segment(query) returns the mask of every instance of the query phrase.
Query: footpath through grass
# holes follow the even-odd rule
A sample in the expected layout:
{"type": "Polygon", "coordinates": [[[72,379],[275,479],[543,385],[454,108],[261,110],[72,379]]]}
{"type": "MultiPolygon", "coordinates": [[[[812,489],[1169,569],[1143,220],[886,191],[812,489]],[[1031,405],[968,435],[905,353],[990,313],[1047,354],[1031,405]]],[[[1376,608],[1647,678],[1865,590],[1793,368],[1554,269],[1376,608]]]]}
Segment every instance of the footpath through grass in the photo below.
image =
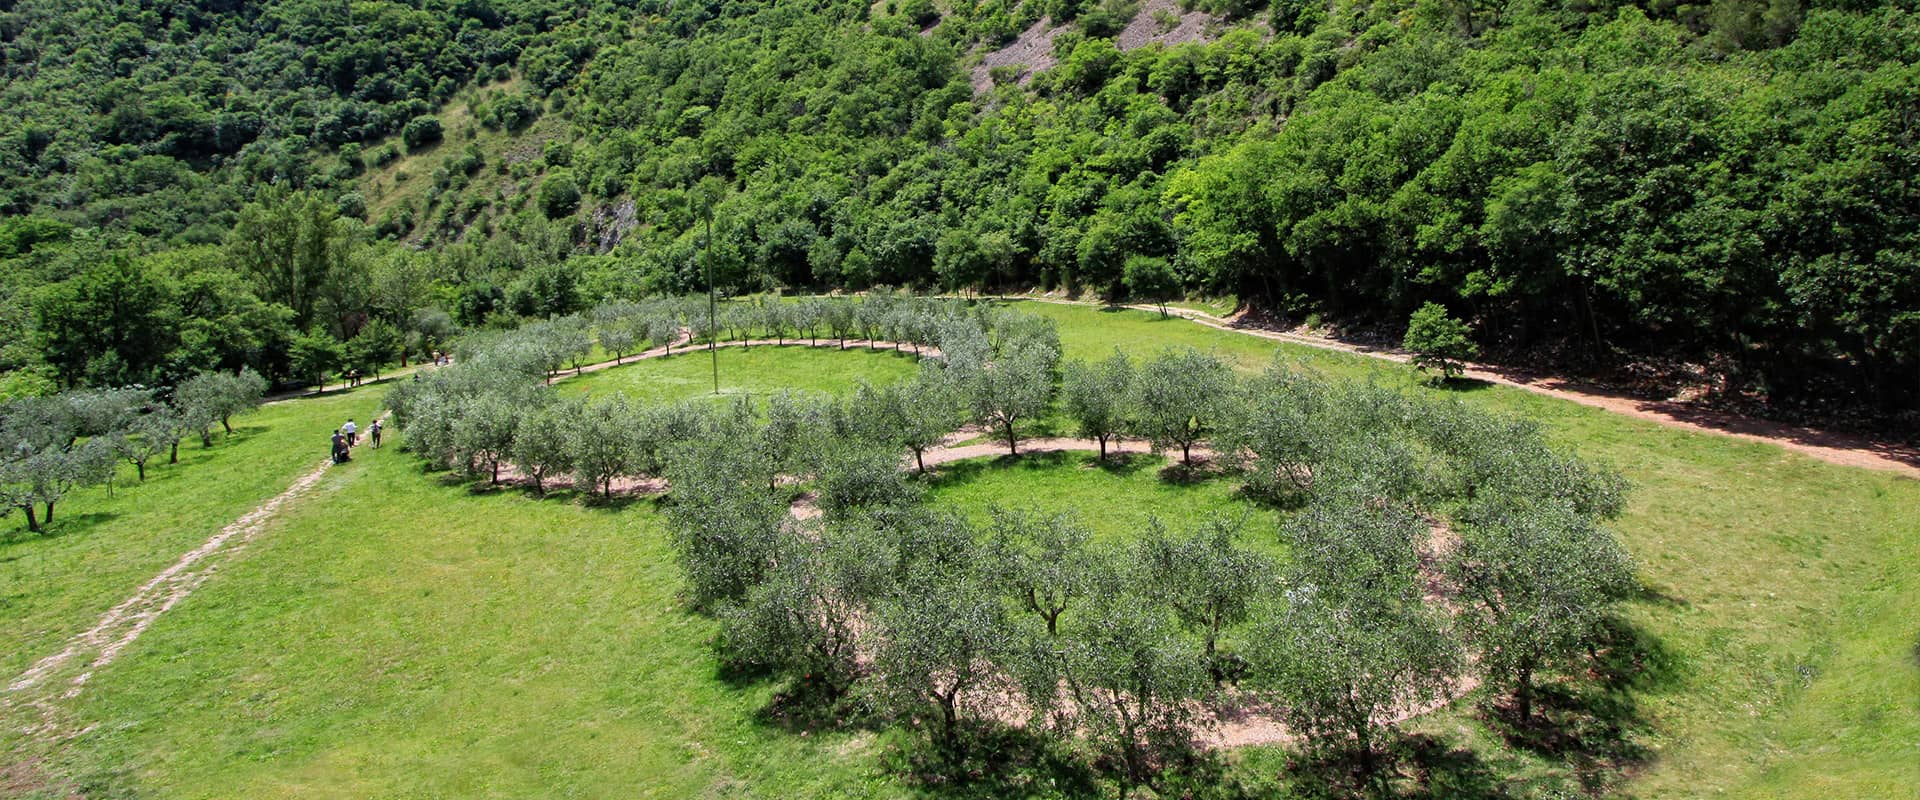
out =
{"type": "Polygon", "coordinates": [[[138,481],[132,465],[121,466],[112,491],[100,486],[73,493],[58,504],[54,523],[42,534],[28,533],[18,512],[7,516],[0,528],[0,630],[0,670],[8,681],[38,659],[48,656],[155,575],[259,503],[282,492],[296,477],[325,462],[330,432],[351,416],[364,426],[378,414],[382,387],[370,386],[355,391],[271,405],[236,419],[232,438],[216,432],[212,448],[202,448],[196,436],[181,444],[179,464],[167,464],[164,454],[148,464],[146,482],[138,481]]]}

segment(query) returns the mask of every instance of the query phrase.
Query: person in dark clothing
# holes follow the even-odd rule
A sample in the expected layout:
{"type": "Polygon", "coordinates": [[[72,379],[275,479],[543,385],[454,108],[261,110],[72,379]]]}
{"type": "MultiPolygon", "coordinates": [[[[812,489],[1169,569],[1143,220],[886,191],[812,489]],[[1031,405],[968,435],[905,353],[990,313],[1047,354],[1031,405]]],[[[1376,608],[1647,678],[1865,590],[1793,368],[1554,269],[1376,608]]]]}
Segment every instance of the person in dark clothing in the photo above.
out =
{"type": "Polygon", "coordinates": [[[383,422],[377,419],[370,424],[369,430],[371,445],[374,449],[378,449],[381,443],[383,428],[383,422]]]}
{"type": "Polygon", "coordinates": [[[344,433],[337,431],[332,436],[332,444],[333,462],[337,464],[350,460],[348,440],[344,433]]]}

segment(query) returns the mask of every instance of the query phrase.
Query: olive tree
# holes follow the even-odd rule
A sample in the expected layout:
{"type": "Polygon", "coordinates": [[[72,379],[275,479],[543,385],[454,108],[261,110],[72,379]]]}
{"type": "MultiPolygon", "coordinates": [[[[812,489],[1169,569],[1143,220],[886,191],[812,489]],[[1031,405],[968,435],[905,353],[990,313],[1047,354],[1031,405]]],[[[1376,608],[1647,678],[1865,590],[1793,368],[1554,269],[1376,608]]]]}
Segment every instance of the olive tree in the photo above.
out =
{"type": "Polygon", "coordinates": [[[1123,797],[1131,787],[1152,782],[1157,767],[1190,746],[1196,722],[1195,701],[1210,683],[1194,643],[1184,636],[1164,606],[1136,593],[1117,591],[1102,594],[1078,623],[1052,649],[1052,661],[1057,671],[1056,681],[1027,679],[1029,703],[1040,709],[1065,702],[1072,719],[1067,727],[1087,731],[1095,745],[1118,765],[1123,797]]]}
{"type": "Polygon", "coordinates": [[[468,401],[452,424],[452,443],[457,459],[465,463],[470,473],[485,468],[491,483],[498,484],[500,465],[509,459],[523,410],[505,397],[490,393],[480,395],[468,401]]]}
{"type": "Polygon", "coordinates": [[[1050,638],[1058,636],[1061,616],[1071,607],[1085,600],[1099,588],[1094,584],[1104,565],[1091,546],[1091,530],[1068,515],[993,509],[991,528],[993,558],[999,583],[1019,607],[1040,617],[1050,638]]]}
{"type": "Polygon", "coordinates": [[[569,472],[574,468],[572,431],[580,425],[579,418],[584,412],[585,400],[570,399],[552,402],[528,412],[522,417],[514,434],[509,452],[512,461],[517,469],[532,479],[536,493],[545,495],[546,481],[553,476],[569,472]]]}
{"type": "MultiPolygon", "coordinates": [[[[227,436],[232,434],[231,421],[233,417],[258,407],[268,386],[266,380],[251,368],[243,368],[237,373],[214,372],[202,373],[188,379],[175,388],[175,405],[184,410],[184,416],[191,420],[202,421],[209,427],[214,422],[219,422],[227,436]]],[[[201,431],[203,444],[210,444],[209,430],[204,427],[201,431]]]]}
{"type": "Polygon", "coordinates": [[[721,610],[723,654],[731,662],[777,670],[805,689],[819,689],[829,701],[846,694],[860,672],[856,657],[867,625],[869,602],[883,594],[890,580],[890,548],[869,530],[855,526],[834,526],[812,531],[781,530],[772,550],[771,564],[760,581],[747,589],[741,599],[721,610]]]}
{"type": "Polygon", "coordinates": [[[630,303],[617,303],[599,307],[594,311],[595,321],[594,331],[599,347],[616,356],[616,365],[622,362],[625,354],[643,346],[648,337],[647,319],[641,315],[638,307],[630,303]]]}
{"type": "Polygon", "coordinates": [[[1073,419],[1081,435],[1097,440],[1101,459],[1106,459],[1109,442],[1116,440],[1127,431],[1129,423],[1129,400],[1133,395],[1134,370],[1131,361],[1116,349],[1112,355],[1102,361],[1089,363],[1076,360],[1067,364],[1063,373],[1062,388],[1067,415],[1073,419]]]}
{"type": "Polygon", "coordinates": [[[823,309],[822,320],[833,338],[838,340],[840,350],[845,350],[848,335],[856,329],[859,323],[855,306],[850,300],[843,298],[836,298],[826,301],[823,309]]]}
{"type": "Polygon", "coordinates": [[[817,331],[822,322],[825,311],[824,306],[825,301],[812,297],[803,298],[788,306],[788,320],[797,335],[805,335],[814,346],[818,344],[817,331]]]}
{"type": "Polygon", "coordinates": [[[1192,447],[1207,438],[1218,424],[1235,384],[1233,373],[1226,363],[1214,356],[1191,349],[1165,351],[1146,361],[1136,375],[1133,405],[1137,430],[1160,448],[1179,447],[1183,463],[1192,464],[1192,447]]]}
{"type": "Polygon", "coordinates": [[[1147,595],[1171,607],[1182,625],[1200,634],[1203,645],[1202,655],[1217,681],[1226,677],[1216,650],[1222,632],[1247,620],[1256,601],[1264,595],[1277,569],[1269,557],[1244,547],[1237,542],[1243,522],[1215,516],[1187,536],[1170,536],[1157,519],[1151,521],[1149,534],[1135,549],[1135,564],[1147,595]]]}
{"type": "Polygon", "coordinates": [[[162,453],[173,451],[177,453],[177,445],[184,431],[181,420],[171,410],[164,406],[139,417],[130,425],[126,434],[114,441],[120,457],[136,467],[138,479],[144,481],[146,467],[150,460],[162,453]]]}
{"type": "Polygon", "coordinates": [[[665,348],[666,353],[670,355],[672,346],[680,339],[682,332],[678,319],[674,315],[667,313],[659,313],[649,317],[646,322],[646,335],[649,340],[657,343],[665,348]]]}
{"type": "Polygon", "coordinates": [[[1058,351],[1036,343],[1016,343],[1013,347],[1003,350],[991,361],[964,375],[975,421],[999,432],[1012,454],[1017,454],[1020,426],[1022,422],[1044,414],[1052,399],[1058,351]]]}
{"type": "Polygon", "coordinates": [[[820,508],[829,521],[835,521],[880,508],[914,503],[921,497],[921,488],[910,481],[900,468],[897,450],[847,441],[827,448],[820,455],[817,480],[820,508]]]}
{"type": "Polygon", "coordinates": [[[667,476],[672,487],[667,513],[673,548],[688,578],[690,601],[696,608],[717,609],[741,601],[774,563],[785,528],[793,523],[787,504],[768,492],[752,451],[728,440],[704,439],[689,443],[687,453],[670,461],[667,476]]]}
{"type": "Polygon", "coordinates": [[[951,769],[959,770],[968,756],[967,717],[979,718],[1006,682],[1005,674],[994,667],[1013,642],[1003,603],[988,581],[971,570],[923,568],[910,571],[904,581],[876,610],[878,634],[874,668],[880,680],[879,696],[898,717],[926,719],[923,728],[951,769]]]}
{"type": "Polygon", "coordinates": [[[845,426],[869,438],[906,449],[913,453],[917,470],[925,473],[924,453],[966,422],[966,408],[952,375],[938,364],[924,364],[915,378],[876,387],[863,381],[859,383],[846,407],[845,426]]]}
{"type": "Polygon", "coordinates": [[[1214,446],[1219,456],[1236,466],[1252,491],[1271,496],[1290,491],[1311,491],[1319,465],[1326,463],[1340,431],[1325,382],[1277,365],[1261,377],[1251,381],[1223,416],[1214,446]]]}
{"type": "Polygon", "coordinates": [[[1445,572],[1459,590],[1462,607],[1457,620],[1488,681],[1511,688],[1516,715],[1523,724],[1531,719],[1536,674],[1568,662],[1589,649],[1617,604],[1634,586],[1632,562],[1613,536],[1589,517],[1563,505],[1553,504],[1527,509],[1510,509],[1466,527],[1446,562],[1445,572]]]}
{"type": "Polygon", "coordinates": [[[100,484],[110,479],[119,460],[113,436],[95,436],[70,447],[53,447],[10,458],[0,463],[0,493],[12,507],[22,510],[26,516],[29,531],[40,532],[42,525],[54,522],[56,506],[68,494],[79,487],[100,484]],[[36,520],[35,503],[44,508],[44,516],[36,520]]]}
{"type": "Polygon", "coordinates": [[[611,498],[613,479],[630,473],[639,458],[632,433],[637,413],[625,397],[617,395],[612,398],[589,402],[575,414],[570,415],[567,437],[570,463],[578,486],[599,487],[604,498],[611,498]]]}
{"type": "Polygon", "coordinates": [[[1416,515],[1396,506],[1345,496],[1314,503],[1287,532],[1294,557],[1283,598],[1257,626],[1250,654],[1250,684],[1273,699],[1290,727],[1306,736],[1312,746],[1355,753],[1368,780],[1378,779],[1382,741],[1405,711],[1430,706],[1444,696],[1457,662],[1456,651],[1436,611],[1425,606],[1417,586],[1418,555],[1414,541],[1426,532],[1416,515]]]}

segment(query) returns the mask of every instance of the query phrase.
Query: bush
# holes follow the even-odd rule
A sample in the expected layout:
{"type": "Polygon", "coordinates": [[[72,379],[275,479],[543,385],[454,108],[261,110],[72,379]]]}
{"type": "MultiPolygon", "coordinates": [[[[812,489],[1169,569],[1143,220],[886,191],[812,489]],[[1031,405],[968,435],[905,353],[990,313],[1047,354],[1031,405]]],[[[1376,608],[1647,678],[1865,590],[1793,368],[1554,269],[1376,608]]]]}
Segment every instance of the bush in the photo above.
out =
{"type": "Polygon", "coordinates": [[[1466,322],[1447,316],[1445,308],[1437,303],[1429,302],[1412,314],[1402,347],[1412,352],[1414,365],[1422,370],[1438,367],[1444,380],[1449,380],[1464,371],[1464,361],[1478,355],[1478,346],[1471,340],[1466,322]]]}
{"type": "Polygon", "coordinates": [[[549,174],[542,183],[539,193],[541,208],[549,219],[558,218],[572,214],[578,207],[581,197],[579,186],[571,173],[566,171],[556,171],[549,174]]]}
{"type": "Polygon", "coordinates": [[[444,133],[441,123],[435,116],[420,116],[412,119],[403,127],[402,140],[411,151],[439,143],[443,139],[444,133]]]}

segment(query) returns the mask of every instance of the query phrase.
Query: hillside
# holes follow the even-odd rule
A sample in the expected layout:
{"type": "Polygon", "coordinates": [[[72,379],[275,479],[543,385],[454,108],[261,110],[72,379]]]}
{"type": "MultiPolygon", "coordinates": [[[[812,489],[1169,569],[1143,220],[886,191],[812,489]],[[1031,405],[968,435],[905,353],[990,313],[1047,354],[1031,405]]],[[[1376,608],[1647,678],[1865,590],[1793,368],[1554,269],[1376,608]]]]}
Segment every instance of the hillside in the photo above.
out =
{"type": "Polygon", "coordinates": [[[0,257],[7,258],[3,364],[12,393],[63,383],[167,382],[197,369],[251,365],[280,380],[297,372],[295,340],[443,326],[497,324],[570,312],[607,297],[705,289],[695,258],[711,211],[713,267],[723,290],[1038,287],[1126,297],[1129,261],[1146,274],[1164,262],[1187,293],[1237,296],[1288,319],[1392,328],[1429,300],[1468,320],[1489,353],[1581,371],[1640,365],[1724,400],[1900,412],[1920,401],[1920,268],[1914,118],[1920,47],[1912,4],[1723,0],[1708,5],[1521,2],[1016,2],[564,3],[448,0],[338,5],[289,0],[257,4],[21,1],[0,14],[6,69],[0,257]],[[316,235],[303,289],[274,289],[236,243],[301,226],[316,235]],[[125,291],[152,299],[105,326],[73,326],[125,291]],[[181,331],[215,318],[243,329],[231,340],[181,331]]]}

